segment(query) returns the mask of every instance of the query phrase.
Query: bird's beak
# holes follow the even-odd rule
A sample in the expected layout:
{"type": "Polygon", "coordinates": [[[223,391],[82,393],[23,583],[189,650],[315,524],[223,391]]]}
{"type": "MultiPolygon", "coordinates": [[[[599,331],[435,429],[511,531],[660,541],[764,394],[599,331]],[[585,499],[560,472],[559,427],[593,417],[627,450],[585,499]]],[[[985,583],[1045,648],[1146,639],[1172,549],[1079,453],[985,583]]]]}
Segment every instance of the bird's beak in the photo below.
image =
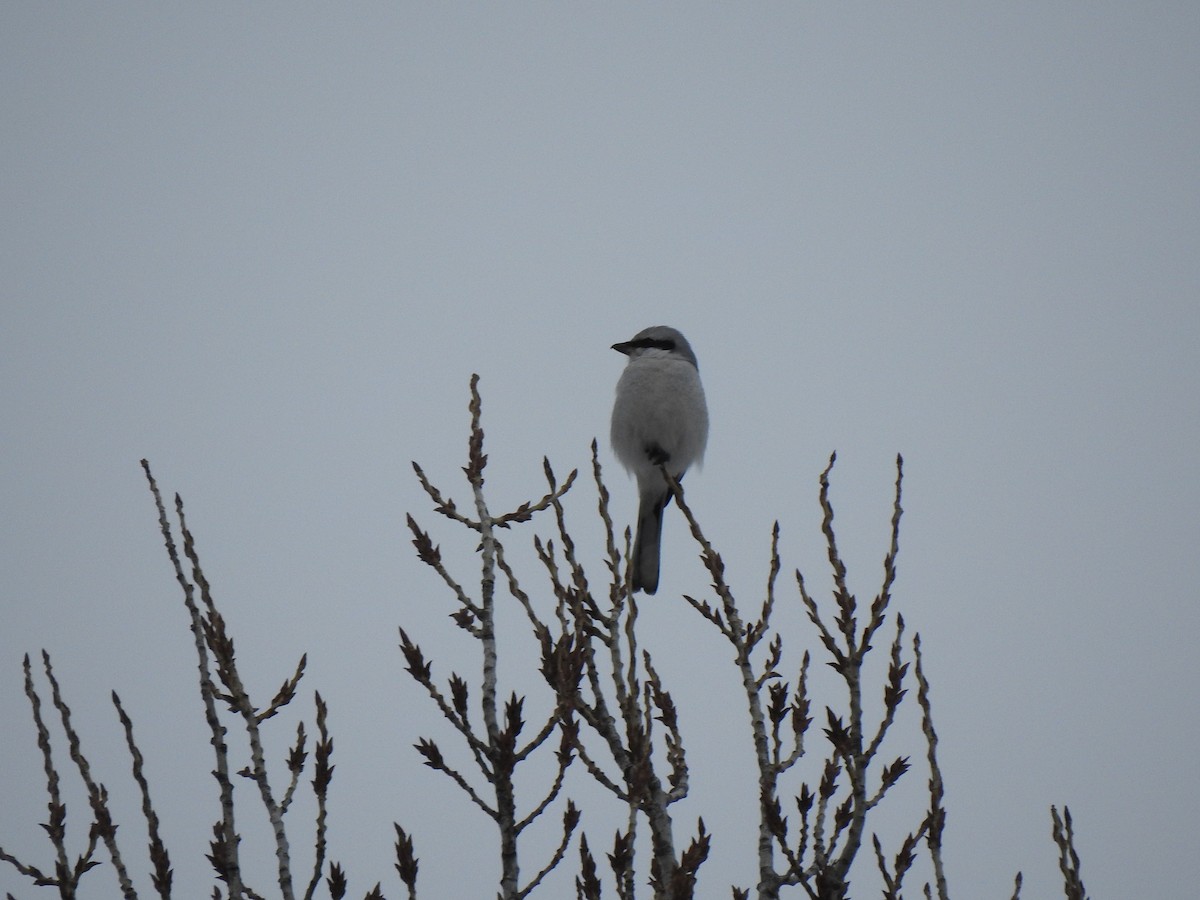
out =
{"type": "Polygon", "coordinates": [[[622,342],[612,345],[612,349],[617,351],[623,354],[628,355],[632,349],[631,342],[622,342]]]}

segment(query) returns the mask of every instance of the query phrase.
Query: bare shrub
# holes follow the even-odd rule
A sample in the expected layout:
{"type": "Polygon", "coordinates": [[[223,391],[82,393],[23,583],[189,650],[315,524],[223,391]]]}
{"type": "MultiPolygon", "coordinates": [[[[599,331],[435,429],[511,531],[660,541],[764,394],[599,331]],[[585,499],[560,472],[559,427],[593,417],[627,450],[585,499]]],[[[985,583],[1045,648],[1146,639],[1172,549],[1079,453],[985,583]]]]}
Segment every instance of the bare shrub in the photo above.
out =
{"type": "MultiPolygon", "coordinates": [[[[472,378],[466,478],[471,497],[466,513],[414,463],[414,470],[436,513],[460,528],[479,559],[479,585],[468,587],[447,567],[438,545],[410,514],[408,524],[418,559],[436,573],[450,596],[453,622],[477,645],[479,679],[440,674],[404,627],[398,640],[405,668],[466,750],[472,768],[453,766],[442,750],[443,737],[418,737],[413,745],[425,765],[451,780],[496,828],[501,900],[519,900],[539,891],[549,873],[579,860],[573,882],[577,898],[633,900],[645,884],[654,900],[687,900],[697,895],[704,864],[722,829],[717,815],[678,830],[672,807],[687,796],[692,777],[674,698],[639,639],[638,603],[628,579],[631,534],[613,526],[596,443],[591,446],[591,473],[605,535],[603,576],[589,577],[571,536],[563,500],[577,483],[576,471],[560,481],[545,460],[546,492],[502,513],[490,509],[485,490],[486,457],[477,378],[472,378]],[[539,649],[543,685],[534,697],[501,687],[497,663],[505,650],[495,627],[501,603],[520,610],[539,649]],[[626,810],[602,869],[584,830],[583,810],[564,795],[567,773],[574,765],[626,810]],[[505,551],[512,527],[552,515],[553,539],[533,538],[544,587],[527,591],[505,551]],[[556,835],[549,855],[526,865],[519,840],[535,824],[556,835]],[[520,796],[515,775],[523,766],[542,782],[534,796],[520,796]],[[649,845],[649,859],[639,859],[638,847],[649,845]]],[[[821,525],[834,584],[831,601],[817,602],[797,569],[795,591],[826,661],[845,687],[844,702],[815,703],[808,690],[814,650],[774,625],[780,571],[779,525],[774,526],[765,596],[751,611],[735,597],[719,553],[708,540],[680,485],[667,477],[711,580],[711,596],[684,599],[729,644],[746,703],[746,738],[753,749],[758,820],[753,887],[729,886],[732,897],[775,900],[786,887],[814,900],[846,899],[855,867],[875,867],[887,900],[898,900],[920,857],[933,876],[920,887],[924,897],[949,898],[941,842],[947,822],[930,695],[918,634],[909,637],[899,613],[889,622],[899,546],[903,462],[898,456],[890,535],[879,590],[867,604],[851,593],[837,541],[830,492],[833,456],[818,482],[821,525]],[[928,788],[924,805],[911,811],[911,829],[888,840],[870,831],[871,817],[913,766],[921,755],[928,788]],[[883,747],[914,686],[923,745],[894,756],[883,747]],[[882,700],[881,713],[872,719],[863,700],[873,692],[882,700]],[[798,656],[787,680],[784,660],[798,656]]],[[[142,462],[195,643],[201,702],[210,737],[220,809],[209,847],[213,899],[346,897],[350,878],[343,865],[329,859],[327,800],[334,772],[327,706],[318,692],[313,694],[314,743],[301,721],[282,769],[267,763],[262,729],[298,696],[306,655],[266,704],[252,700],[239,674],[234,642],[214,599],[178,494],[172,523],[148,462],[142,462]],[[234,791],[246,783],[265,811],[277,872],[272,889],[247,884],[242,865],[243,826],[235,815],[234,791]],[[306,771],[315,804],[311,823],[287,818],[306,771]],[[299,863],[292,847],[301,828],[309,846],[299,863]]],[[[31,661],[27,655],[23,671],[46,782],[50,863],[35,865],[0,849],[0,857],[33,885],[56,889],[60,898],[79,898],[86,875],[89,886],[111,876],[125,899],[139,896],[109,805],[107,788],[95,778],[46,651],[41,666],[74,769],[86,791],[90,823],[81,847],[69,847],[62,782],[31,661]]],[[[149,886],[163,900],[173,895],[173,872],[130,716],[113,693],[148,834],[149,886]]],[[[1070,812],[1052,807],[1052,834],[1068,900],[1086,900],[1070,812]]],[[[408,898],[419,896],[415,838],[397,823],[394,868],[408,898]]],[[[491,894],[487,885],[462,885],[463,896],[491,894]]],[[[1021,874],[1016,875],[1013,898],[1020,898],[1021,874]]],[[[366,896],[384,898],[380,882],[366,896]]],[[[709,884],[704,897],[725,888],[709,884]]]]}

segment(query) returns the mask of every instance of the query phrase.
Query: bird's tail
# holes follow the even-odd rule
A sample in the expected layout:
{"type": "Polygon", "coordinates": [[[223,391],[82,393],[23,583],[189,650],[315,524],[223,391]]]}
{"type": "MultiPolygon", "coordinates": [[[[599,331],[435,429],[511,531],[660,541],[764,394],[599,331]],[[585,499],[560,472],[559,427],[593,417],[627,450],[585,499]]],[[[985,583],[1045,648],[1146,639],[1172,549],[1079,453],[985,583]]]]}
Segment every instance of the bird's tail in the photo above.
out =
{"type": "Polygon", "coordinates": [[[658,588],[660,563],[660,549],[663,514],[664,508],[672,495],[666,494],[642,494],[640,501],[637,531],[633,551],[631,565],[632,571],[631,578],[633,592],[641,590],[648,594],[654,594],[658,588]]]}

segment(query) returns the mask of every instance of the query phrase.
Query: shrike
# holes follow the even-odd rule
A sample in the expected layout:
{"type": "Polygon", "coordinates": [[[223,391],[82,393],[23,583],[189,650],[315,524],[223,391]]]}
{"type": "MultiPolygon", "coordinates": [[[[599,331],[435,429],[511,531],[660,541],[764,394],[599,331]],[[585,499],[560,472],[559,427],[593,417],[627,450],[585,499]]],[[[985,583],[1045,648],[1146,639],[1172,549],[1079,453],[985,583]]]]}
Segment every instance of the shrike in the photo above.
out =
{"type": "Polygon", "coordinates": [[[617,385],[611,425],[611,443],[618,459],[637,479],[639,494],[639,515],[631,562],[633,590],[654,594],[658,587],[662,516],[671,494],[659,468],[661,464],[677,481],[691,465],[702,461],[708,434],[708,415],[696,358],[687,340],[678,330],[665,326],[653,326],[645,329],[626,342],[614,344],[613,349],[630,357],[617,385]]]}

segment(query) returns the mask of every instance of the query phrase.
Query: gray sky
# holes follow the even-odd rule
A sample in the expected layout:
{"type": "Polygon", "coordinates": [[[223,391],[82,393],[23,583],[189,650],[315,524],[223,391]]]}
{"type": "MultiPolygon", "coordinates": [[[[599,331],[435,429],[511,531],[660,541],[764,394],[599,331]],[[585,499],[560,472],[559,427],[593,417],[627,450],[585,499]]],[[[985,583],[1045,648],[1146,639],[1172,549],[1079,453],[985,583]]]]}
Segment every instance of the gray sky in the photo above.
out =
{"type": "MultiPolygon", "coordinates": [[[[448,623],[449,599],[415,559],[402,521],[410,510],[455,554],[471,545],[431,514],[407,464],[414,459],[461,498],[468,375],[481,374],[496,509],[540,493],[543,454],[565,475],[600,436],[618,515],[629,521],[635,493],[607,449],[607,415],[623,359],[607,348],[651,323],[679,326],[699,354],[713,428],[704,471],[688,478],[689,495],[748,607],[760,601],[771,521],[782,522],[784,565],[826,588],[815,479],[835,448],[834,500],[853,587],[869,598],[879,582],[896,452],[906,455],[906,499],[896,607],[923,639],[948,797],[947,865],[955,897],[1007,897],[1019,868],[1031,899],[1060,892],[1047,807],[1069,803],[1092,896],[1186,898],[1200,879],[1197,681],[1200,397],[1200,9],[1193,4],[673,5],[365,5],[352,10],[264,3],[246,7],[6,4],[0,14],[0,188],[5,222],[0,247],[0,507],[0,760],[0,845],[44,864],[42,775],[21,683],[21,654],[49,649],[99,775],[115,794],[131,790],[108,692],[116,688],[136,720],[183,890],[199,878],[215,803],[187,627],[137,462],[148,456],[165,490],[180,491],[248,675],[264,703],[307,650],[312,688],[329,698],[336,746],[333,855],[349,864],[354,896],[389,877],[393,819],[414,830],[427,896],[446,896],[469,860],[478,897],[495,893],[493,837],[468,802],[409,749],[422,734],[458,749],[403,671],[395,626],[421,639],[442,673],[475,671],[475,652],[448,623]]],[[[700,813],[717,836],[704,896],[751,882],[750,810],[729,773],[752,759],[728,652],[678,595],[703,592],[706,579],[677,515],[667,517],[662,590],[645,608],[646,638],[675,689],[693,754],[693,796],[677,815],[682,830],[700,813]]],[[[571,509],[589,535],[594,493],[584,482],[571,509]]],[[[536,691],[536,675],[513,658],[507,685],[536,691]]],[[[793,608],[791,648],[818,645],[793,608]]],[[[584,824],[604,846],[613,828],[602,818],[584,824]]],[[[0,889],[30,893],[6,867],[0,889]]],[[[897,752],[924,753],[913,733],[897,752]]]]}

